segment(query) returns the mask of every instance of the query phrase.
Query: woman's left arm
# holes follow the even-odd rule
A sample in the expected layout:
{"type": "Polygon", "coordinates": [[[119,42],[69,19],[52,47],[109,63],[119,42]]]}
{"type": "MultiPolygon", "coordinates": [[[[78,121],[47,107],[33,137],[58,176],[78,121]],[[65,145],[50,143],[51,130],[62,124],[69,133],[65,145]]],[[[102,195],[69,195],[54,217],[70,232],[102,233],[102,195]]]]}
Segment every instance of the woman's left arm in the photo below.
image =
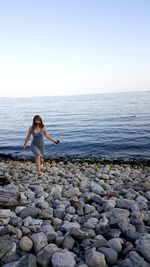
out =
{"type": "Polygon", "coordinates": [[[45,126],[44,125],[43,132],[45,137],[49,140],[55,143],[55,144],[59,144],[60,142],[60,141],[50,136],[47,131],[45,126]]]}

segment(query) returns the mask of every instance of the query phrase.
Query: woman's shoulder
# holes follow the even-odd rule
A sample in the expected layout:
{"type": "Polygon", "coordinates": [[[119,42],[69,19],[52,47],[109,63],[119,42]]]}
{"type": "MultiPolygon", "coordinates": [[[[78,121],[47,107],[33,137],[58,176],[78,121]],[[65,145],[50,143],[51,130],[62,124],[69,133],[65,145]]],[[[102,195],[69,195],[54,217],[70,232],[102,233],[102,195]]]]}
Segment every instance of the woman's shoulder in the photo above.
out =
{"type": "Polygon", "coordinates": [[[46,128],[45,125],[41,128],[43,132],[47,129],[46,128]]]}
{"type": "Polygon", "coordinates": [[[29,128],[29,132],[32,133],[33,129],[33,127],[31,125],[29,128]]]}

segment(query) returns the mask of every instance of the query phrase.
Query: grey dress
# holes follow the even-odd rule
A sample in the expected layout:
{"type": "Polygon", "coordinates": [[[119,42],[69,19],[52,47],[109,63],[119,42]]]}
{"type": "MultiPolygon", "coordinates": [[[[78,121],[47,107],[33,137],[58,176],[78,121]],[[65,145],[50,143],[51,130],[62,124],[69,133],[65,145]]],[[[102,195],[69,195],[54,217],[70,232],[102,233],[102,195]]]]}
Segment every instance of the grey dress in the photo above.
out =
{"type": "Polygon", "coordinates": [[[36,155],[34,156],[43,156],[44,154],[45,148],[44,143],[43,132],[41,128],[40,131],[37,133],[34,132],[34,130],[32,130],[33,139],[31,144],[31,148],[32,152],[36,155]]]}

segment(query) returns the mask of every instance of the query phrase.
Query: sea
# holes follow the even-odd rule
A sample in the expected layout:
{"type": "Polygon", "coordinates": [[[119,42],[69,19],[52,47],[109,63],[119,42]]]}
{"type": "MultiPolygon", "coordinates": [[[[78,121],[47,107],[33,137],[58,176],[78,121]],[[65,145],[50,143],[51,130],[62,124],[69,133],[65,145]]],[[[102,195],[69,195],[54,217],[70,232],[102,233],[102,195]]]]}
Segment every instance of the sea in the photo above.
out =
{"type": "Polygon", "coordinates": [[[31,138],[26,149],[23,149],[23,144],[29,128],[32,124],[33,117],[37,114],[41,116],[46,127],[49,135],[54,137],[60,140],[60,144],[56,145],[45,138],[45,158],[59,160],[83,160],[114,161],[118,160],[125,161],[150,161],[150,92],[135,92],[80,95],[72,96],[58,96],[36,97],[17,98],[1,97],[0,100],[0,157],[26,160],[35,158],[30,148],[31,138]]]}

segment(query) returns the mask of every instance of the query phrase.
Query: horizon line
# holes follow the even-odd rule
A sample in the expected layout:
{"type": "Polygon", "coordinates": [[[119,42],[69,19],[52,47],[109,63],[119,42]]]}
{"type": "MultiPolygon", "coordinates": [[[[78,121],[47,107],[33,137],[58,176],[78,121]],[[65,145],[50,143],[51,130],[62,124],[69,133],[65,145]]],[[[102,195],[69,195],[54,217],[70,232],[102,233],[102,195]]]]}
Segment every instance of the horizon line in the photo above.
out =
{"type": "Polygon", "coordinates": [[[148,90],[139,90],[133,91],[135,90],[131,91],[129,90],[125,91],[121,91],[107,92],[91,93],[93,92],[89,93],[73,94],[65,94],[61,95],[63,94],[57,95],[47,95],[31,96],[0,96],[0,98],[38,98],[43,97],[41,98],[48,97],[59,97],[74,96],[79,96],[94,95],[109,94],[116,94],[131,93],[141,93],[146,92],[150,93],[150,89],[148,90]]]}

